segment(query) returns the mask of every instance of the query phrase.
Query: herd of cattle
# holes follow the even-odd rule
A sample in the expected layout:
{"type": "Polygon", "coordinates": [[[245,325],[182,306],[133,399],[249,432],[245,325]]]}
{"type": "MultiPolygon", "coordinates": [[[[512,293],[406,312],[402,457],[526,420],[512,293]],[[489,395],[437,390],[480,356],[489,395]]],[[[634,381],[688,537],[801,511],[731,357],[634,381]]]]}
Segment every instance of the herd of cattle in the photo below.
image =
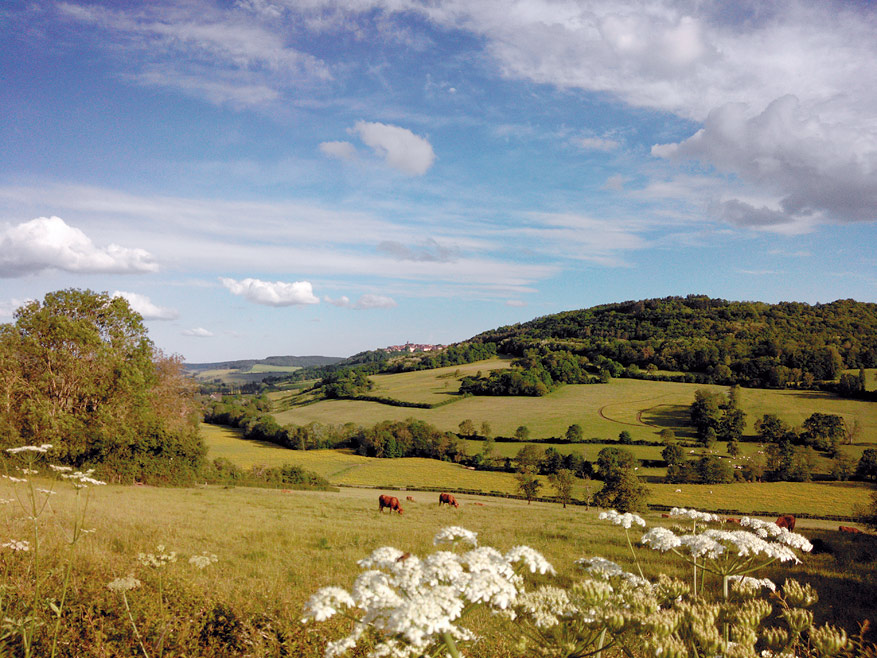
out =
{"type": "MultiPolygon", "coordinates": [[[[404,511],[397,497],[383,494],[378,496],[379,510],[382,513],[385,508],[396,512],[401,515],[404,511]]],[[[796,518],[794,515],[786,514],[778,517],[776,521],[776,525],[783,528],[787,528],[790,531],[794,531],[796,523],[796,518]]],[[[442,492],[439,496],[439,507],[446,505],[458,508],[459,504],[453,494],[442,492]]],[[[839,526],[838,530],[841,532],[855,534],[863,534],[861,530],[857,528],[848,526],[839,526]]],[[[725,517],[722,523],[734,523],[739,525],[741,522],[740,518],[732,517],[725,517]]],[[[406,500],[413,503],[416,501],[413,496],[407,495],[406,500]]],[[[670,518],[670,514],[664,514],[660,515],[664,518],[670,518]]],[[[475,505],[483,505],[480,503],[472,503],[475,505]]]]}
{"type": "MultiPolygon", "coordinates": [[[[385,508],[389,508],[391,512],[395,511],[401,515],[404,511],[397,497],[381,494],[378,499],[379,505],[379,512],[382,513],[385,508]]],[[[439,497],[439,504],[440,508],[444,504],[458,508],[459,504],[453,495],[448,493],[441,493],[439,497]]],[[[415,502],[415,499],[410,495],[405,497],[408,502],[415,502]]]]}

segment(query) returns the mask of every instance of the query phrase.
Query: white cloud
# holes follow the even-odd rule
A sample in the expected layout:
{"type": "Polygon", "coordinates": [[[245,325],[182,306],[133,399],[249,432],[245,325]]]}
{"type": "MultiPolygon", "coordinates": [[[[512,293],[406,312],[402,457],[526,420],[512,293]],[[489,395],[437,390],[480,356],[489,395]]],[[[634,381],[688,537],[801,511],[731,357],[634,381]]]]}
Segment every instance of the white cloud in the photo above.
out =
{"type": "Polygon", "coordinates": [[[6,301],[0,301],[0,318],[6,318],[4,317],[12,318],[16,310],[32,300],[27,299],[23,300],[13,298],[6,301]]]}
{"type": "Polygon", "coordinates": [[[527,306],[526,302],[525,302],[521,300],[507,300],[506,305],[510,307],[517,307],[521,308],[527,306]]]}
{"type": "Polygon", "coordinates": [[[392,298],[385,296],[373,294],[366,294],[361,296],[359,300],[351,307],[358,310],[377,309],[386,309],[396,307],[397,303],[392,298]]]}
{"type": "Polygon", "coordinates": [[[122,297],[126,299],[133,310],[141,315],[144,320],[174,320],[180,315],[176,309],[161,307],[155,304],[146,296],[137,293],[117,290],[111,295],[114,297],[122,297]]]}
{"type": "Polygon", "coordinates": [[[616,191],[622,191],[625,184],[631,179],[621,174],[615,174],[607,178],[607,179],[603,186],[604,189],[616,191]]]}
{"type": "Polygon", "coordinates": [[[319,145],[320,150],[325,156],[347,161],[355,159],[357,155],[356,147],[349,142],[343,141],[331,141],[329,142],[324,142],[319,145]]]}
{"type": "Polygon", "coordinates": [[[380,308],[392,308],[397,306],[397,303],[390,297],[374,294],[364,294],[354,304],[346,295],[336,299],[328,297],[324,297],[324,301],[335,306],[342,308],[348,308],[356,310],[364,310],[380,308]]]}
{"type": "Polygon", "coordinates": [[[201,338],[208,338],[214,336],[213,332],[203,328],[199,327],[197,328],[187,329],[182,331],[181,334],[185,336],[201,338]]]}
{"type": "Polygon", "coordinates": [[[621,145],[616,140],[594,137],[585,137],[577,139],[574,143],[585,150],[590,150],[608,152],[616,149],[621,145]]]}
{"type": "Polygon", "coordinates": [[[355,134],[380,157],[390,166],[408,175],[417,176],[425,174],[435,161],[435,154],[429,141],[405,128],[387,124],[358,121],[350,131],[355,134]]]}
{"type": "Polygon", "coordinates": [[[143,249],[127,248],[112,244],[102,248],[96,246],[84,232],[68,225],[60,217],[42,217],[20,224],[8,227],[0,232],[0,277],[17,277],[53,269],[82,273],[117,273],[121,274],[155,272],[158,268],[151,255],[143,249]]]}
{"type": "Polygon", "coordinates": [[[239,281],[229,278],[220,277],[220,281],[233,294],[243,297],[249,301],[259,304],[278,307],[298,305],[318,304],[320,300],[313,293],[311,282],[304,281],[289,282],[268,282],[252,278],[247,278],[239,281]]]}

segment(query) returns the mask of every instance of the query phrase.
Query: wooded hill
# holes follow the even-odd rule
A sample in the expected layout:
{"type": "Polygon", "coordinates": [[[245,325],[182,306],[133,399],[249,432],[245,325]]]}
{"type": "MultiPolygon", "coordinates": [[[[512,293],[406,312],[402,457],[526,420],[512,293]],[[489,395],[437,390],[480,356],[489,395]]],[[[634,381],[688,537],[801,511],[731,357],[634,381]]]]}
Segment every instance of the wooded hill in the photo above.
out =
{"type": "MultiPolygon", "coordinates": [[[[843,300],[826,304],[741,302],[691,295],[610,304],[545,316],[527,322],[487,331],[472,338],[470,342],[496,345],[497,352],[524,357],[528,351],[568,351],[608,368],[613,376],[660,370],[696,374],[698,381],[773,387],[797,384],[810,388],[815,382],[837,380],[842,370],[877,367],[877,304],[843,300]]],[[[851,379],[846,385],[856,387],[851,379]]]]}

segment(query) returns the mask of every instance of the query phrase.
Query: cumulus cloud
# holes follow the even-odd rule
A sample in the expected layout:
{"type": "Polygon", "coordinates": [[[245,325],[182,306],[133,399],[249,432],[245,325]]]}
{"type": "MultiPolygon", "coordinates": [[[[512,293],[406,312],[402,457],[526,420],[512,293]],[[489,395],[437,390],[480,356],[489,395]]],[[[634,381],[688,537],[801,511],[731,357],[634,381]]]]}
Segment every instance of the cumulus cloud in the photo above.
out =
{"type": "Polygon", "coordinates": [[[390,297],[374,294],[364,294],[356,302],[352,302],[346,295],[336,299],[325,297],[324,300],[328,303],[341,308],[349,308],[355,310],[364,310],[380,308],[386,309],[396,307],[397,303],[390,297]]]}
{"type": "Polygon", "coordinates": [[[419,176],[425,174],[435,161],[435,154],[429,141],[405,128],[387,124],[358,121],[349,132],[356,135],[391,167],[411,176],[419,176]]]}
{"type": "Polygon", "coordinates": [[[207,338],[215,336],[212,332],[204,328],[198,327],[184,330],[180,333],[185,336],[200,338],[207,338]]]}
{"type": "Polygon", "coordinates": [[[239,281],[229,278],[220,277],[220,281],[231,293],[240,296],[254,303],[277,307],[314,304],[319,303],[319,299],[314,295],[311,283],[306,281],[299,281],[290,283],[281,281],[271,282],[262,281],[258,279],[248,278],[239,281]]]}
{"type": "Polygon", "coordinates": [[[455,260],[459,254],[459,249],[441,245],[434,238],[429,238],[416,249],[397,241],[384,241],[377,245],[377,250],[399,260],[405,260],[423,262],[449,262],[455,260]]]}
{"type": "Polygon", "coordinates": [[[117,290],[111,295],[114,297],[121,297],[126,299],[133,310],[141,315],[144,320],[174,320],[180,315],[176,309],[161,307],[153,303],[149,297],[137,293],[117,290]]]}
{"type": "Polygon", "coordinates": [[[829,121],[803,106],[796,96],[787,95],[772,101],[762,112],[754,113],[745,105],[738,103],[726,104],[710,113],[701,129],[691,137],[679,143],[654,145],[652,155],[673,160],[695,160],[706,163],[775,193],[779,200],[779,209],[756,208],[739,200],[726,201],[722,206],[722,216],[732,223],[748,226],[774,226],[788,224],[808,226],[822,219],[846,221],[871,221],[877,218],[877,134],[864,134],[854,126],[829,121]]]}
{"type": "Polygon", "coordinates": [[[329,157],[347,161],[355,159],[357,155],[355,146],[349,142],[343,141],[332,141],[328,142],[324,142],[319,145],[320,151],[325,155],[329,157]]]}
{"type": "Polygon", "coordinates": [[[158,270],[158,266],[148,252],[142,249],[122,247],[114,244],[103,247],[96,246],[88,236],[79,229],[69,226],[60,217],[39,218],[0,230],[0,277],[18,277],[53,269],[81,273],[116,273],[123,274],[153,272],[158,270]]]}

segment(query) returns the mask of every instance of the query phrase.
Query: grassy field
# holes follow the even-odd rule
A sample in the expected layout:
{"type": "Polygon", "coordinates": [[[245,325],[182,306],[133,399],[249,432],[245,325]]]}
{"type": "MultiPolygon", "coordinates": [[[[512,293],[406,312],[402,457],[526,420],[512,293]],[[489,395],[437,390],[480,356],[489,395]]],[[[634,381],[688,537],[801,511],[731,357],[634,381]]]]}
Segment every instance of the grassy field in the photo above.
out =
{"type": "MultiPolygon", "coordinates": [[[[469,490],[516,494],[517,484],[512,474],[486,471],[473,471],[450,463],[418,458],[382,459],[364,457],[337,450],[298,451],[285,449],[272,444],[240,439],[239,431],[202,424],[210,458],[224,457],[241,466],[294,464],[318,473],[337,485],[374,486],[402,490],[426,486],[454,490],[469,490]]],[[[762,511],[777,515],[785,513],[815,516],[851,516],[856,506],[867,503],[871,488],[861,483],[784,483],[740,483],[728,485],[691,485],[649,484],[651,504],[666,506],[693,507],[707,511],[725,510],[743,513],[762,511]]],[[[577,480],[573,495],[581,500],[599,490],[601,483],[577,480]]],[[[554,492],[544,477],[541,496],[553,496],[554,492]]],[[[639,475],[651,474],[646,468],[639,475]]],[[[575,449],[581,446],[557,446],[575,449]]],[[[587,445],[587,449],[598,447],[587,445]]]]}
{"type": "MultiPolygon", "coordinates": [[[[302,425],[311,422],[373,424],[383,420],[401,420],[412,417],[424,420],[445,431],[457,431],[462,420],[471,419],[478,428],[484,420],[491,424],[494,435],[512,436],[519,425],[527,425],[533,438],[561,437],[572,423],[580,424],[586,438],[616,438],[622,430],[627,430],[634,440],[654,440],[662,428],[671,428],[682,438],[694,436],[688,424],[688,409],[698,388],[726,391],[727,387],[622,379],[616,379],[605,385],[567,385],[544,397],[474,397],[434,409],[402,408],[364,401],[328,400],[276,413],[278,423],[302,425]]],[[[766,413],[774,413],[795,426],[815,412],[842,415],[848,423],[858,422],[860,427],[859,444],[877,444],[877,405],[839,398],[823,392],[752,389],[741,389],[741,406],[747,414],[746,436],[754,438],[754,422],[766,413]]],[[[458,388],[457,370],[460,376],[504,366],[503,360],[490,360],[464,366],[372,377],[376,384],[374,394],[414,402],[435,402],[445,399],[458,388]]]]}
{"type": "MultiPolygon", "coordinates": [[[[355,563],[377,547],[391,545],[422,556],[435,551],[430,539],[444,526],[459,525],[477,532],[480,543],[505,550],[522,543],[541,551],[557,569],[560,583],[575,577],[574,559],[597,554],[634,569],[622,530],[597,520],[597,510],[504,499],[460,495],[460,509],[438,508],[430,493],[387,489],[400,496],[413,495],[417,502],[405,502],[404,516],[377,513],[374,489],[343,489],[336,493],[212,487],[174,489],[112,486],[87,489],[90,498],[85,527],[91,529],[69,554],[67,531],[73,526],[78,499],[72,490],[59,485],[48,509],[34,521],[14,505],[4,506],[6,537],[31,537],[35,524],[39,532],[40,596],[60,602],[67,554],[72,558],[59,656],[118,656],[147,655],[260,656],[320,657],[326,639],[340,637],[338,624],[302,625],[299,620],[305,600],[321,586],[338,585],[349,588],[359,571],[355,563]],[[126,615],[123,598],[105,586],[116,577],[130,574],[142,584],[127,594],[132,617],[126,615]],[[137,558],[139,553],[156,553],[158,544],[177,554],[177,561],[160,568],[144,566],[137,558]],[[216,563],[201,571],[188,564],[188,557],[204,553],[216,555],[216,563]],[[136,622],[143,644],[139,647],[130,621],[136,622]],[[230,649],[236,633],[244,638],[237,650],[230,649]]],[[[818,584],[822,600],[816,620],[842,624],[853,630],[856,620],[875,614],[873,554],[868,562],[842,562],[839,554],[807,557],[801,566],[772,568],[762,573],[780,581],[789,575],[818,584]]],[[[511,655],[497,618],[475,616],[474,623],[488,638],[466,652],[470,656],[481,658],[511,655]]],[[[15,589],[25,603],[33,593],[32,553],[7,554],[5,584],[15,589]]],[[[661,571],[685,578],[689,569],[674,557],[637,548],[644,573],[654,578],[661,571]]],[[[39,655],[48,655],[49,636],[54,627],[51,617],[38,629],[39,655]]],[[[803,533],[842,542],[849,539],[804,523],[803,533]]],[[[644,515],[649,525],[663,522],[657,513],[644,515]]],[[[10,497],[26,500],[19,488],[10,497]]]]}

